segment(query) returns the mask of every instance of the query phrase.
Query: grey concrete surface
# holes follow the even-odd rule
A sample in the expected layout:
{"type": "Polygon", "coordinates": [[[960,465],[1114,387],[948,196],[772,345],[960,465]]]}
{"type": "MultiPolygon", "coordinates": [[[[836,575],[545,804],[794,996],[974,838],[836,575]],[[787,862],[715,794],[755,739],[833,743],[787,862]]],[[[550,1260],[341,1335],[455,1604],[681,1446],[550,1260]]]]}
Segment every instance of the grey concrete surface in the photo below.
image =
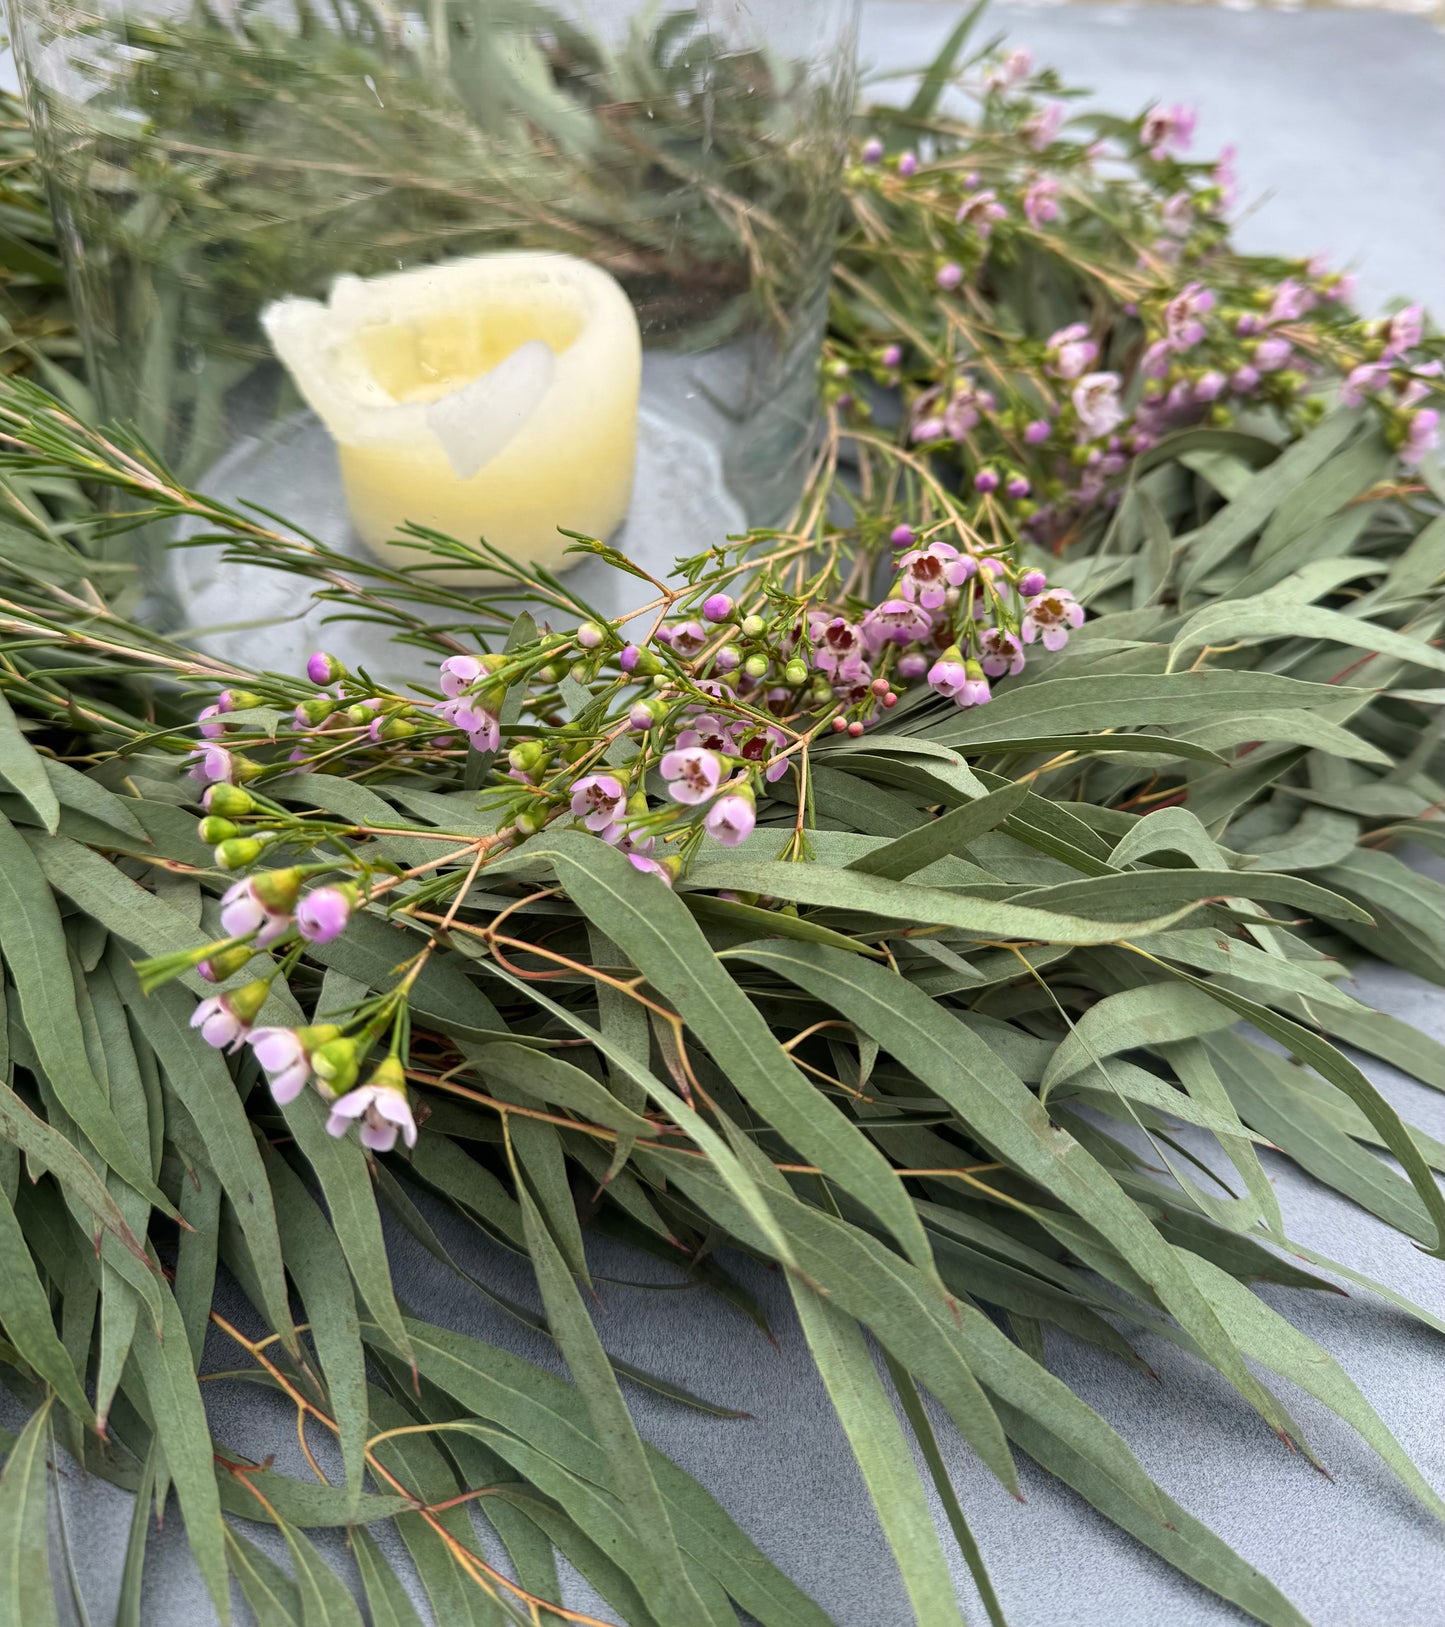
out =
{"type": "MultiPolygon", "coordinates": [[[[1423,21],[1394,15],[1103,8],[1068,10],[997,6],[990,20],[1122,112],[1159,97],[1201,103],[1200,149],[1236,142],[1245,199],[1264,198],[1241,230],[1245,245],[1303,253],[1325,248],[1360,271],[1365,305],[1407,292],[1445,311],[1445,44],[1423,21]]],[[[1143,1349],[1160,1376],[1156,1384],[1061,1336],[1049,1338],[1050,1366],[1120,1430],[1162,1485],[1280,1585],[1317,1627],[1443,1627],[1445,1563],[1439,1532],[1359,1440],[1307,1395],[1286,1395],[1333,1480],[1287,1453],[1229,1389],[1167,1346],[1143,1349]]],[[[747,1265],[740,1268],[772,1317],[776,1348],[734,1310],[689,1291],[660,1292],[601,1281],[603,1335],[614,1352],[753,1415],[747,1422],[713,1422],[645,1392],[631,1392],[641,1428],[717,1494],[746,1530],[845,1627],[904,1627],[909,1615],[888,1552],[778,1280],[747,1265]]],[[[1069,1492],[1025,1465],[1023,1508],[994,1485],[940,1420],[950,1467],[1013,1627],[1214,1627],[1244,1619],[1124,1537],[1069,1492]]],[[[1269,1300],[1336,1356],[1436,1485],[1445,1486],[1445,1389],[1440,1342],[1366,1292],[1342,1298],[1279,1290],[1269,1300]]],[[[1440,1312],[1445,1301],[1442,1267],[1278,1158],[1265,1154],[1291,1233],[1440,1312]]],[[[110,1621],[116,1603],[130,1499],[70,1469],[64,1475],[65,1524],[90,1622],[110,1621]]],[[[542,1344],[459,1287],[404,1239],[393,1239],[393,1264],[419,1314],[548,1360],[542,1344]]],[[[872,0],[866,9],[864,60],[891,70],[922,61],[952,24],[956,7],[913,0],[872,0]]],[[[213,1619],[174,1518],[152,1542],[143,1618],[149,1627],[204,1627],[213,1619]]],[[[297,1467],[291,1420],[250,1386],[215,1386],[211,1398],[217,1434],[254,1458],[274,1449],[281,1467],[297,1467]]],[[[1439,991],[1381,967],[1361,974],[1364,996],[1438,1036],[1445,1036],[1445,1001],[1439,991]]],[[[1373,1062],[1367,1070],[1402,1113],[1437,1136],[1445,1135],[1445,1098],[1373,1062]]],[[[477,1274],[518,1299],[532,1298],[517,1261],[499,1249],[483,1250],[453,1229],[450,1238],[477,1274]]],[[[605,1247],[595,1259],[602,1277],[659,1282],[661,1268],[605,1247]]],[[[960,1561],[959,1590],[970,1623],[984,1618],[960,1561]]],[[[599,1609],[577,1583],[568,1603],[599,1609]]]]}

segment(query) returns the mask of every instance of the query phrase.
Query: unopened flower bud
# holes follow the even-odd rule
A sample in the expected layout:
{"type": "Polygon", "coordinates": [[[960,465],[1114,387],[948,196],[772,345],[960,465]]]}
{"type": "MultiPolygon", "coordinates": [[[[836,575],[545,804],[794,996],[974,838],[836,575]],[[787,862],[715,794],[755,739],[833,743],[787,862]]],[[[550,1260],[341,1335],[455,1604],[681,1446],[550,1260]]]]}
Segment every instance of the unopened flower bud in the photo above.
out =
{"type": "Polygon", "coordinates": [[[228,1006],[233,1013],[248,1025],[253,1022],[265,1003],[270,991],[270,979],[257,979],[228,994],[225,998],[228,1006]]]}
{"type": "Polygon", "coordinates": [[[224,870],[235,870],[255,862],[264,850],[264,843],[254,838],[232,838],[221,842],[214,848],[214,860],[218,867],[224,870]]]}
{"type": "Polygon", "coordinates": [[[229,818],[235,818],[253,811],[256,805],[253,797],[242,788],[225,782],[220,782],[210,786],[202,799],[202,804],[208,813],[229,818]]]}
{"type": "Polygon", "coordinates": [[[405,718],[397,717],[390,719],[383,723],[379,731],[379,738],[383,740],[394,740],[406,738],[416,733],[416,725],[405,718]]]}
{"type": "Polygon", "coordinates": [[[735,602],[728,594],[719,592],[709,596],[704,602],[701,608],[702,617],[709,622],[718,623],[726,621],[732,614],[735,602]]]}
{"type": "Polygon", "coordinates": [[[237,945],[219,950],[198,963],[196,970],[204,980],[214,983],[223,982],[247,965],[255,952],[251,945],[237,945]]]}
{"type": "Polygon", "coordinates": [[[335,657],[325,652],[318,652],[311,655],[308,660],[306,670],[308,678],[319,687],[334,683],[345,674],[345,668],[335,657]]]}
{"type": "Polygon", "coordinates": [[[300,892],[303,874],[296,866],[265,871],[252,879],[251,890],[266,910],[278,914],[288,914],[293,910],[300,892]]]}
{"type": "Polygon", "coordinates": [[[761,636],[766,629],[767,623],[761,615],[751,614],[744,618],[741,624],[741,631],[745,637],[754,638],[761,636]]]}
{"type": "Polygon", "coordinates": [[[215,847],[241,835],[241,828],[231,821],[214,815],[208,815],[199,822],[198,829],[199,839],[208,846],[215,847]]]}
{"type": "Polygon", "coordinates": [[[604,637],[603,629],[593,622],[588,621],[580,624],[577,630],[576,639],[579,646],[586,650],[595,650],[602,644],[604,637]]]}
{"type": "Polygon", "coordinates": [[[217,698],[218,709],[223,713],[239,710],[249,710],[265,704],[262,696],[247,690],[228,690],[221,691],[217,698]]]}
{"type": "Polygon", "coordinates": [[[521,774],[532,774],[546,761],[546,748],[537,740],[525,740],[510,748],[508,755],[508,766],[521,774]]]}
{"type": "Polygon", "coordinates": [[[326,1041],[311,1052],[312,1070],[328,1094],[338,1096],[351,1088],[359,1073],[356,1042],[351,1038],[343,1036],[326,1041]]]}
{"type": "Polygon", "coordinates": [[[332,715],[336,708],[336,703],[329,697],[321,696],[299,703],[295,709],[295,720],[298,727],[314,727],[319,725],[332,715]]]}
{"type": "Polygon", "coordinates": [[[788,684],[796,686],[807,681],[809,669],[804,661],[796,657],[789,660],[784,669],[784,679],[788,684]]]}
{"type": "Polygon", "coordinates": [[[770,667],[770,663],[767,657],[760,654],[755,654],[748,657],[743,666],[743,670],[750,678],[759,679],[766,675],[770,667]]]}

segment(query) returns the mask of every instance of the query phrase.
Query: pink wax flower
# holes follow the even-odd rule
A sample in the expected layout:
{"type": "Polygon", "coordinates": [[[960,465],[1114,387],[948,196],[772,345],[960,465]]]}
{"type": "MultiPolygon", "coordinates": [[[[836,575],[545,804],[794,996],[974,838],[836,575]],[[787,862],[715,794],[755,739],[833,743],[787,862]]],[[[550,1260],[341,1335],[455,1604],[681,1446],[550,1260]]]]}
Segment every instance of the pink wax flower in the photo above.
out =
{"type": "Polygon", "coordinates": [[[1313,307],[1315,300],[1313,292],[1295,279],[1286,278],[1275,288],[1267,316],[1269,322],[1287,322],[1297,320],[1313,307]]]}
{"type": "Polygon", "coordinates": [[[337,886],[324,886],[312,890],[298,901],[295,916],[295,924],[301,937],[314,944],[326,944],[340,936],[347,926],[353,906],[352,896],[347,890],[337,886]]]}
{"type": "Polygon", "coordinates": [[[1253,360],[1255,367],[1261,372],[1277,371],[1287,366],[1293,354],[1293,348],[1289,341],[1278,335],[1271,335],[1259,341],[1254,347],[1253,360]]]}
{"type": "Polygon", "coordinates": [[[927,680],[929,686],[937,694],[946,699],[954,699],[968,679],[964,658],[961,650],[956,643],[944,650],[928,671],[927,680]]]}
{"type": "Polygon", "coordinates": [[[1045,344],[1046,366],[1056,377],[1070,380],[1079,378],[1098,356],[1098,346],[1088,335],[1088,326],[1083,323],[1074,323],[1053,333],[1045,344]]]}
{"type": "Polygon", "coordinates": [[[699,747],[726,755],[734,753],[736,746],[735,724],[712,713],[699,713],[690,718],[688,727],[678,733],[675,743],[680,748],[699,747]]]}
{"type": "Polygon", "coordinates": [[[936,272],[934,280],[937,287],[946,292],[956,290],[962,282],[964,275],[962,267],[956,262],[950,261],[944,263],[936,272]]]}
{"type": "Polygon", "coordinates": [[[1083,441],[1100,438],[1112,432],[1124,419],[1124,412],[1118,398],[1120,382],[1118,375],[1112,372],[1095,372],[1083,376],[1075,386],[1071,398],[1079,420],[1079,439],[1083,441]]]}
{"type": "Polygon", "coordinates": [[[1391,371],[1387,362],[1364,363],[1351,370],[1341,386],[1340,397],[1342,403],[1351,407],[1358,407],[1363,405],[1369,394],[1383,389],[1389,381],[1391,371]]]}
{"type": "Polygon", "coordinates": [[[1036,228],[1055,221],[1060,215],[1059,195],[1061,190],[1058,181],[1050,177],[1040,177],[1025,192],[1023,203],[1025,216],[1029,223],[1036,228]]]}
{"type": "Polygon", "coordinates": [[[1409,421],[1405,440],[1400,448],[1400,459],[1405,466],[1412,469],[1418,466],[1428,454],[1438,446],[1439,414],[1435,409],[1421,408],[1414,412],[1409,421]]]}
{"type": "Polygon", "coordinates": [[[256,945],[263,948],[276,941],[291,928],[290,915],[270,910],[256,894],[253,878],[243,878],[232,885],[221,898],[220,917],[223,929],[229,937],[246,938],[254,932],[256,945]]]}
{"type": "Polygon", "coordinates": [[[1202,318],[1214,307],[1215,295],[1198,282],[1190,282],[1165,307],[1165,328],[1170,348],[1176,351],[1186,350],[1203,340],[1205,328],[1202,318]]]}
{"type": "Polygon", "coordinates": [[[707,642],[708,634],[700,621],[689,619],[660,630],[659,637],[666,633],[666,639],[674,654],[682,659],[689,660],[699,654],[707,642]]]}
{"type": "Polygon", "coordinates": [[[245,1016],[234,1010],[226,996],[213,996],[201,1001],[191,1016],[190,1026],[200,1030],[203,1040],[213,1048],[234,1051],[243,1043],[250,1031],[250,1023],[245,1016]]]}
{"type": "Polygon", "coordinates": [[[1053,143],[1063,122],[1066,110],[1063,103],[1055,101],[1044,104],[1020,124],[1019,133],[1034,151],[1042,151],[1053,143]]]}
{"type": "Polygon", "coordinates": [[[574,783],[570,801],[570,810],[574,816],[581,819],[586,828],[594,832],[601,831],[619,819],[626,810],[626,791],[620,780],[609,773],[588,774],[574,783]]]}
{"type": "Polygon", "coordinates": [[[1033,72],[1033,56],[1029,50],[1020,48],[1008,51],[987,71],[984,82],[987,90],[998,91],[1010,88],[1027,80],[1033,72]]]}
{"type": "Polygon", "coordinates": [[[927,611],[903,598],[892,598],[869,610],[862,619],[861,628],[864,641],[869,651],[875,654],[888,643],[909,644],[926,638],[933,628],[932,618],[927,611]]]}
{"type": "Polygon", "coordinates": [[[1082,626],[1085,612],[1068,589],[1052,588],[1028,602],[1022,626],[1023,643],[1031,643],[1040,638],[1047,650],[1056,651],[1067,643],[1070,631],[1082,626]]]}
{"type": "Polygon", "coordinates": [[[960,555],[958,548],[940,540],[906,554],[899,561],[899,577],[895,590],[903,598],[928,610],[936,610],[944,604],[948,588],[960,586],[974,574],[977,565],[969,555],[960,555]]]}
{"type": "Polygon", "coordinates": [[[831,679],[846,682],[854,682],[867,655],[867,647],[858,626],[843,617],[825,618],[820,615],[810,618],[809,637],[814,646],[812,664],[831,679]]]}
{"type": "Polygon", "coordinates": [[[231,753],[219,745],[210,744],[203,747],[189,758],[188,776],[197,784],[206,785],[222,781],[229,782],[233,781],[235,769],[234,760],[231,753]]]}
{"type": "Polygon", "coordinates": [[[675,749],[665,754],[660,763],[660,771],[667,782],[667,790],[673,800],[686,805],[698,805],[713,797],[722,778],[723,764],[715,752],[697,746],[675,749]]]}
{"type": "Polygon", "coordinates": [[[291,1028],[267,1027],[254,1029],[249,1036],[249,1042],[258,1063],[266,1074],[270,1091],[278,1105],[287,1105],[300,1095],[310,1076],[311,1069],[309,1057],[299,1034],[291,1028]]]}
{"type": "Polygon", "coordinates": [[[962,201],[958,208],[955,218],[957,224],[970,227],[982,240],[987,240],[997,222],[1007,218],[1008,209],[999,202],[995,190],[986,189],[971,194],[962,201]]]}
{"type": "Polygon", "coordinates": [[[790,760],[778,755],[787,746],[787,737],[782,730],[774,725],[766,725],[752,733],[737,749],[737,754],[745,761],[756,766],[766,765],[764,769],[764,777],[767,783],[774,783],[789,771],[790,760]]]}
{"type": "Polygon", "coordinates": [[[440,664],[440,687],[445,697],[454,698],[461,695],[482,676],[485,669],[481,661],[474,657],[463,655],[447,657],[440,664]]]}
{"type": "Polygon", "coordinates": [[[991,678],[1016,675],[1024,669],[1026,658],[1020,639],[1015,633],[995,627],[984,630],[980,638],[980,644],[983,652],[982,667],[984,674],[991,678]]]}
{"type": "Polygon", "coordinates": [[[1418,345],[1423,335],[1423,308],[1417,304],[1405,307],[1390,319],[1386,332],[1386,347],[1383,354],[1385,358],[1393,358],[1418,345]]]}
{"type": "Polygon", "coordinates": [[[399,1133],[408,1149],[417,1145],[418,1133],[412,1111],[404,1091],[390,1086],[368,1083],[349,1092],[332,1103],[326,1127],[329,1134],[338,1138],[345,1135],[354,1123],[360,1122],[360,1140],[365,1147],[375,1152],[388,1152],[394,1149],[399,1133]]]}
{"type": "Polygon", "coordinates": [[[755,828],[756,818],[754,799],[750,791],[724,794],[714,801],[704,818],[704,827],[708,834],[725,847],[735,847],[745,841],[755,828]]]}
{"type": "Polygon", "coordinates": [[[1146,114],[1141,124],[1140,137],[1141,143],[1155,160],[1183,153],[1191,144],[1197,118],[1196,109],[1179,104],[1168,107],[1155,107],[1146,114]]]}

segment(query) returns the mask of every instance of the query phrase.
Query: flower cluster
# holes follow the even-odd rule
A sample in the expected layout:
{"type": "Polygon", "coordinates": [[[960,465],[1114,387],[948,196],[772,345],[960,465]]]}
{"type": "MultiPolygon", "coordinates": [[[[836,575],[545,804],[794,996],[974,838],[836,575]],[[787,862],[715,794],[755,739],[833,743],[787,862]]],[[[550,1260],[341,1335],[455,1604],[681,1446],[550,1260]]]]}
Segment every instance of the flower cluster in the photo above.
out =
{"type": "Polygon", "coordinates": [[[949,146],[892,149],[877,135],[864,140],[850,178],[865,202],[843,251],[846,271],[867,278],[878,306],[900,312],[898,338],[869,350],[835,342],[825,364],[824,392],[846,423],[869,422],[878,399],[862,382],[901,388],[908,408],[904,435],[961,490],[1005,504],[1007,523],[1042,543],[1056,543],[1093,512],[1116,503],[1131,462],[1171,432],[1201,423],[1301,432],[1335,400],[1373,409],[1405,465],[1412,468],[1437,445],[1442,387],[1440,340],[1426,335],[1418,306],[1379,322],[1362,321],[1350,307],[1355,279],[1317,260],[1276,260],[1269,279],[1230,248],[1225,220],[1238,193],[1232,149],[1211,160],[1194,158],[1195,114],[1184,104],[1157,105],[1101,139],[1053,95],[1053,76],[1037,73],[1028,51],[1012,50],[983,58],[972,85],[992,139],[979,141],[966,166],[949,146]],[[1024,335],[978,322],[995,285],[1030,265],[1045,266],[1077,290],[1078,315],[1053,330],[1024,335]],[[1099,299],[1096,266],[1102,253],[1112,259],[1110,299],[1099,299]]]}

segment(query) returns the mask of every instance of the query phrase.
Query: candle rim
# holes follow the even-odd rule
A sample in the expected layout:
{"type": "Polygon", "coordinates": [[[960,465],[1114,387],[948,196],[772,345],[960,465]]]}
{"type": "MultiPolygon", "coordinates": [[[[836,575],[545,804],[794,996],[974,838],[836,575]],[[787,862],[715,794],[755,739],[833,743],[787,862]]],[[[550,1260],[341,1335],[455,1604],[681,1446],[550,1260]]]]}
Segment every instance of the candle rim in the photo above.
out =
{"type": "Polygon", "coordinates": [[[586,365],[591,351],[616,344],[619,323],[627,335],[624,356],[640,367],[641,340],[635,310],[620,284],[605,269],[579,257],[547,250],[500,250],[363,278],[347,274],[335,279],[325,300],[290,295],[269,304],[260,315],[262,329],[304,398],[338,442],[350,446],[407,443],[437,443],[435,412],[499,373],[529,340],[523,340],[491,368],[430,401],[398,401],[380,384],[357,339],[372,313],[387,310],[413,316],[442,317],[502,288],[535,292],[540,281],[564,293],[581,307],[581,327],[572,342],[552,354],[556,364],[531,411],[541,411],[547,394],[564,386],[569,364],[586,365]]]}

